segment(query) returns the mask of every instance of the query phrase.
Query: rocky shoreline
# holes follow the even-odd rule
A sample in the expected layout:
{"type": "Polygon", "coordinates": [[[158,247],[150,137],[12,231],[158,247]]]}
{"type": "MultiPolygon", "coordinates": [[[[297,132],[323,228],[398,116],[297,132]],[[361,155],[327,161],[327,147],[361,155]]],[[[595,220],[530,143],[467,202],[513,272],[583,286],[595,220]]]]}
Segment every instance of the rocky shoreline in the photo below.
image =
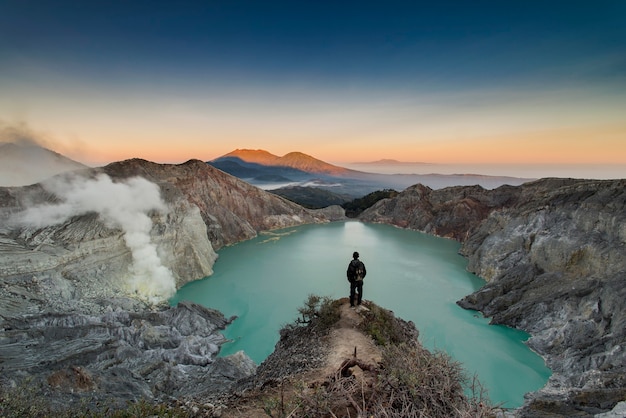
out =
{"type": "Polygon", "coordinates": [[[363,213],[360,218],[366,222],[381,222],[458,240],[462,243],[461,252],[469,260],[468,269],[488,281],[482,289],[458,302],[462,307],[481,311],[495,323],[522,329],[532,334],[527,344],[545,359],[553,374],[546,386],[539,391],[528,395],[526,403],[516,414],[521,417],[560,416],[593,416],[610,410],[626,398],[626,306],[623,302],[626,296],[626,180],[607,181],[562,179],[543,179],[517,187],[505,186],[490,191],[476,187],[459,187],[435,190],[419,185],[407,189],[395,198],[381,201],[363,213]]]}

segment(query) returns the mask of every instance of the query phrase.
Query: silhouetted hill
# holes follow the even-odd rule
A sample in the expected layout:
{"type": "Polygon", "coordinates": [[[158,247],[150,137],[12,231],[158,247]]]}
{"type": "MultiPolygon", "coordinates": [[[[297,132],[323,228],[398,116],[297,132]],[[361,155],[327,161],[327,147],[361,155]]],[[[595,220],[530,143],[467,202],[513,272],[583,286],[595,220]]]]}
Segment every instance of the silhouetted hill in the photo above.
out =
{"type": "Polygon", "coordinates": [[[340,195],[329,191],[314,187],[288,186],[270,191],[273,193],[308,208],[315,209],[327,207],[333,205],[343,205],[347,202],[351,201],[352,197],[345,195],[340,195]]]}
{"type": "Polygon", "coordinates": [[[229,153],[210,162],[212,164],[227,158],[237,158],[242,161],[248,163],[253,163],[265,166],[269,166],[288,167],[314,174],[323,174],[335,176],[357,175],[359,172],[330,164],[303,153],[299,152],[291,152],[281,157],[272,154],[264,150],[237,149],[229,153]]]}
{"type": "MultiPolygon", "coordinates": [[[[212,160],[207,163],[216,168],[241,179],[247,180],[255,180],[261,182],[275,182],[282,183],[310,179],[311,175],[304,171],[289,167],[282,166],[264,165],[259,163],[246,161],[239,157],[230,156],[212,160]]],[[[253,185],[254,181],[250,181],[253,185]]]]}

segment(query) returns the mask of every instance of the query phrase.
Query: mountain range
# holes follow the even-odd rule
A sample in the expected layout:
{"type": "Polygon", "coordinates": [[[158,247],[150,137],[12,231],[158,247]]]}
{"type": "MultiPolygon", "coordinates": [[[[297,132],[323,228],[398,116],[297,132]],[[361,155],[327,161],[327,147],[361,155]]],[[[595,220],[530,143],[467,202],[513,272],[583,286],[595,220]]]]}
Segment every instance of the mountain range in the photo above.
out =
{"type": "Polygon", "coordinates": [[[275,190],[287,187],[300,186],[313,187],[353,198],[361,197],[376,190],[387,189],[403,190],[410,186],[420,183],[434,189],[463,185],[479,185],[489,190],[503,185],[520,185],[532,179],[501,176],[490,176],[471,174],[454,174],[450,175],[436,174],[381,174],[354,170],[334,165],[300,152],[291,152],[281,157],[264,150],[237,149],[206,163],[266,190],[275,190]]]}
{"type": "Polygon", "coordinates": [[[252,163],[267,167],[275,166],[276,167],[286,167],[291,168],[312,174],[339,176],[357,176],[361,174],[360,172],[330,164],[303,153],[299,152],[291,152],[281,157],[270,153],[268,151],[262,150],[237,149],[213,161],[217,161],[225,159],[229,159],[233,160],[238,159],[247,163],[252,163]]]}
{"type": "MultiPolygon", "coordinates": [[[[424,175],[410,174],[383,174],[354,170],[328,163],[301,152],[291,152],[280,157],[264,150],[237,149],[206,163],[260,188],[273,191],[277,194],[288,197],[295,194],[301,196],[311,193],[314,198],[322,194],[312,188],[322,190],[327,197],[321,205],[325,202],[329,205],[347,201],[364,196],[375,191],[385,189],[401,190],[418,183],[436,189],[460,185],[479,185],[490,190],[504,184],[519,185],[533,179],[510,177],[469,174],[428,174],[424,175]]],[[[6,143],[0,143],[0,186],[10,187],[34,184],[61,173],[89,168],[85,165],[35,143],[6,143]]]]}

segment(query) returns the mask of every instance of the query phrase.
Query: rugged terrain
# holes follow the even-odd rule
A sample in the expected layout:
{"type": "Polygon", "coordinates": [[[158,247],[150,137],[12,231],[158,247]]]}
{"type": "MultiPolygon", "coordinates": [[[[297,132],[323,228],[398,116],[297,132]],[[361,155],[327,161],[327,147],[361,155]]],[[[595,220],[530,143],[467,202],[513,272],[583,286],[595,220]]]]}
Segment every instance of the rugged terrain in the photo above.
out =
{"type": "Polygon", "coordinates": [[[243,353],[217,360],[216,354],[224,340],[219,331],[230,321],[220,313],[187,303],[170,309],[165,303],[168,291],[211,274],[217,248],[255,236],[259,231],[344,218],[341,207],[312,211],[259,189],[194,159],[182,165],[162,165],[136,159],[115,163],[99,169],[86,169],[26,187],[0,188],[0,364],[2,384],[18,385],[28,381],[30,387],[40,387],[50,400],[67,403],[82,397],[115,401],[176,397],[185,394],[219,392],[234,381],[254,371],[255,364],[243,353]],[[167,290],[145,288],[133,281],[147,267],[149,280],[162,273],[172,284],[167,290]],[[137,206],[153,198],[150,187],[156,188],[160,197],[154,204],[137,206]],[[140,264],[145,257],[159,264],[158,269],[140,264]],[[138,176],[148,181],[132,182],[138,176]],[[137,228],[147,222],[146,229],[137,228]]]}
{"type": "Polygon", "coordinates": [[[229,395],[221,399],[225,407],[222,411],[222,417],[235,418],[268,416],[317,417],[398,417],[406,418],[427,416],[432,418],[465,417],[477,418],[491,416],[496,412],[478,396],[468,398],[463,392],[463,384],[467,383],[464,373],[458,364],[442,353],[432,353],[423,348],[417,339],[418,333],[413,323],[395,317],[393,313],[369,301],[352,310],[346,298],[333,301],[322,297],[318,304],[306,303],[302,319],[284,327],[274,351],[259,367],[255,376],[240,380],[229,395]]]}
{"type": "Polygon", "coordinates": [[[596,180],[544,179],[516,187],[504,186],[491,190],[476,187],[457,187],[433,190],[420,184],[407,189],[395,198],[380,201],[360,216],[363,221],[386,223],[458,240],[462,243],[461,253],[469,259],[468,269],[488,281],[484,287],[458,302],[464,308],[480,310],[494,322],[522,329],[532,334],[527,345],[544,357],[553,374],[545,388],[532,394],[519,412],[520,416],[588,416],[612,409],[618,402],[626,400],[626,212],[626,180],[602,181],[596,180]]]}
{"type": "MultiPolygon", "coordinates": [[[[259,189],[197,160],[178,165],[163,165],[135,159],[61,176],[46,182],[24,187],[0,188],[0,363],[2,384],[10,386],[25,384],[40,391],[52,402],[71,404],[82,399],[113,402],[141,399],[167,399],[189,396],[210,401],[244,376],[240,390],[257,390],[284,378],[285,373],[302,373],[314,366],[323,376],[337,363],[309,351],[304,357],[296,353],[305,337],[297,332],[282,336],[276,351],[253,376],[255,366],[243,353],[220,359],[214,356],[224,339],[218,331],[230,321],[219,313],[188,303],[172,309],[162,302],[167,291],[212,273],[216,249],[254,236],[260,231],[295,225],[345,219],[341,207],[310,210],[259,189]],[[138,262],[146,257],[153,260],[172,282],[170,289],[146,289],[132,281],[145,267],[138,262]],[[157,187],[159,200],[153,203],[149,187],[157,187]],[[20,217],[31,208],[38,208],[34,216],[20,217]],[[88,188],[94,184],[107,186],[94,191],[88,188]]],[[[546,179],[518,186],[503,186],[490,191],[477,186],[436,189],[414,185],[394,198],[381,200],[359,217],[365,222],[381,222],[459,240],[470,270],[487,280],[486,287],[458,302],[463,307],[480,310],[496,322],[529,331],[529,345],[544,357],[554,373],[546,387],[530,396],[518,416],[591,416],[623,407],[626,396],[625,312],[626,232],[626,181],[546,179]]],[[[334,351],[345,354],[345,346],[334,351]]]]}

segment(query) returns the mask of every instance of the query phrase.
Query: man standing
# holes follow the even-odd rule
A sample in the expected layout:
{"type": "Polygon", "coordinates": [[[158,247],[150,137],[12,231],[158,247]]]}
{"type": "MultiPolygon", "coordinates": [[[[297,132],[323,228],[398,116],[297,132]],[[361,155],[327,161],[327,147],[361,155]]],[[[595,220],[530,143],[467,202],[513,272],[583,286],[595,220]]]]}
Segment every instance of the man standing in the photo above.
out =
{"type": "Polygon", "coordinates": [[[356,304],[360,305],[362,301],[363,285],[363,280],[366,275],[366,271],[364,263],[359,260],[359,253],[354,251],[353,256],[353,260],[351,260],[348,266],[347,273],[347,277],[350,284],[350,305],[353,309],[355,306],[355,292],[358,293],[356,304]]]}

